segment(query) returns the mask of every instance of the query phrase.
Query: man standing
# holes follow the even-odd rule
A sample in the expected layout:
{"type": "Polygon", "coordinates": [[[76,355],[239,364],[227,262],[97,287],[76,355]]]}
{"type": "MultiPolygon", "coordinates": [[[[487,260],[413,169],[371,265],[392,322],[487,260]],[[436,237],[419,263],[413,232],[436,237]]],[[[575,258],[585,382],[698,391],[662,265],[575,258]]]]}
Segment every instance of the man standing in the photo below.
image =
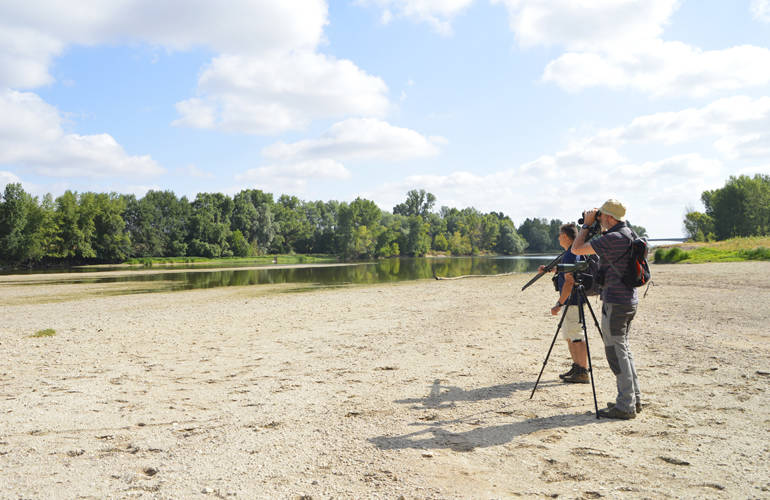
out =
{"type": "MultiPolygon", "coordinates": [[[[559,298],[556,304],[550,310],[551,314],[555,316],[570,302],[562,326],[562,336],[566,339],[569,351],[573,361],[571,369],[565,373],[558,375],[566,383],[589,383],[589,375],[587,369],[587,350],[584,342],[579,315],[580,298],[576,296],[571,297],[574,283],[574,277],[572,273],[557,273],[556,281],[559,298]]],[[[572,264],[582,260],[582,258],[572,253],[570,248],[577,235],[577,227],[573,224],[565,224],[560,227],[559,238],[559,245],[566,250],[561,260],[561,264],[572,264]]],[[[540,273],[544,271],[545,266],[540,266],[540,273]]]]}
{"type": "Polygon", "coordinates": [[[601,325],[607,360],[616,378],[618,392],[615,403],[609,403],[607,409],[599,410],[599,417],[619,419],[633,419],[642,408],[640,389],[633,358],[628,342],[628,335],[630,324],[636,313],[638,299],[636,289],[625,285],[622,280],[622,274],[629,264],[631,257],[630,247],[634,235],[625,222],[626,208],[618,200],[610,199],[605,202],[600,209],[587,210],[584,215],[584,225],[573,242],[572,252],[577,255],[597,254],[600,258],[600,272],[604,277],[601,296],[603,302],[601,325]],[[587,230],[597,218],[604,232],[601,237],[585,242],[587,230]]]}

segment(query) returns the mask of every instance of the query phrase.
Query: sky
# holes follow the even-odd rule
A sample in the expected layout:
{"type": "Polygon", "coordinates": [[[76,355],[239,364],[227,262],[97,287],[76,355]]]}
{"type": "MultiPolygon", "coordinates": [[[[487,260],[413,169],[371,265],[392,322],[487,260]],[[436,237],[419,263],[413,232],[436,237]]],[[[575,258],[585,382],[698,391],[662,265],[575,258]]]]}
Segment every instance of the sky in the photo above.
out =
{"type": "Polygon", "coordinates": [[[581,212],[614,197],[627,205],[627,218],[654,238],[681,237],[683,215],[689,210],[702,210],[701,192],[723,186],[731,175],[770,174],[770,0],[294,0],[280,3],[273,0],[79,0],[7,0],[0,3],[0,186],[17,181],[32,195],[61,195],[65,190],[144,194],[149,190],[170,190],[193,199],[198,192],[234,193],[253,188],[308,200],[352,201],[359,195],[390,211],[413,188],[436,194],[436,205],[506,213],[518,224],[532,216],[575,221],[581,212]]]}

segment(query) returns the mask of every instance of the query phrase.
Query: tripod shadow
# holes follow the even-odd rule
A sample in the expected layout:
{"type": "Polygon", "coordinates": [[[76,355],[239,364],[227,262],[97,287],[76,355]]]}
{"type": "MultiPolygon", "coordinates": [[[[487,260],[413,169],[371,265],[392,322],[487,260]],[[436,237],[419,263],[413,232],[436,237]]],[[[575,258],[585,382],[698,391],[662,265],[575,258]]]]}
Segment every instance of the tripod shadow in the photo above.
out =
{"type": "MultiPolygon", "coordinates": [[[[456,402],[489,400],[509,397],[514,393],[520,391],[530,391],[534,386],[534,382],[523,382],[498,385],[476,389],[466,390],[456,386],[449,386],[441,385],[441,379],[434,379],[429,395],[423,398],[411,398],[394,401],[401,404],[413,404],[412,409],[441,409],[454,407],[456,402]]],[[[560,385],[557,381],[539,383],[539,387],[544,387],[560,385]]]]}
{"type": "Polygon", "coordinates": [[[502,445],[510,442],[517,437],[541,430],[558,428],[575,427],[606,422],[604,419],[598,420],[591,412],[533,418],[519,422],[473,429],[465,432],[451,432],[437,426],[398,436],[378,436],[367,440],[382,450],[395,450],[411,448],[416,449],[450,449],[454,451],[471,451],[477,448],[483,448],[502,445]]]}

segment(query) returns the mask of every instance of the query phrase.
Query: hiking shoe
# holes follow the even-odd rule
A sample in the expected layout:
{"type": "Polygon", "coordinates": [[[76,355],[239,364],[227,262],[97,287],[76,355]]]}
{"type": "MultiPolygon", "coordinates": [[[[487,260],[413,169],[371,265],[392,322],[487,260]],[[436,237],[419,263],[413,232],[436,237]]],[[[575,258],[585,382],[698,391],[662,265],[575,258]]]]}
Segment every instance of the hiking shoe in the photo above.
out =
{"type": "MultiPolygon", "coordinates": [[[[643,404],[637,401],[635,405],[635,409],[636,413],[642,413],[643,404]]],[[[608,402],[606,407],[610,409],[615,407],[615,403],[613,402],[608,402]]]]}
{"type": "Polygon", "coordinates": [[[577,367],[579,367],[578,363],[573,363],[572,366],[569,371],[566,372],[562,374],[559,374],[559,378],[563,380],[567,377],[573,375],[577,367]]]}
{"type": "Polygon", "coordinates": [[[589,375],[587,369],[583,368],[578,365],[572,375],[567,376],[562,379],[564,383],[577,383],[586,384],[590,382],[589,375]]]}
{"type": "Polygon", "coordinates": [[[636,412],[624,412],[620,410],[613,406],[612,408],[604,409],[599,410],[598,417],[602,418],[613,419],[617,419],[628,420],[636,418],[636,412]]]}

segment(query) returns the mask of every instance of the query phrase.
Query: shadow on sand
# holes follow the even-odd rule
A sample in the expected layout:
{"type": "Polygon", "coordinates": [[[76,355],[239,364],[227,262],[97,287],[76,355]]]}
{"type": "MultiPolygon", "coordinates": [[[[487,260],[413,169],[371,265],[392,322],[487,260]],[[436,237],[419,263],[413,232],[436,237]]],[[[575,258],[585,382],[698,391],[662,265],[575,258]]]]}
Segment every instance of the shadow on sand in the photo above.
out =
{"type": "Polygon", "coordinates": [[[377,436],[368,440],[382,450],[393,450],[410,448],[417,449],[450,449],[454,451],[471,451],[476,448],[480,448],[503,445],[510,442],[517,437],[546,429],[575,427],[606,422],[604,419],[598,420],[592,412],[570,414],[531,418],[523,421],[500,425],[476,428],[465,432],[450,432],[436,425],[411,433],[398,436],[377,436]]]}
{"type": "MultiPolygon", "coordinates": [[[[514,393],[520,391],[530,391],[534,386],[534,382],[523,382],[498,385],[476,389],[466,390],[456,386],[447,386],[441,385],[441,379],[434,379],[429,395],[423,398],[411,398],[394,401],[401,404],[413,404],[412,409],[441,409],[454,407],[456,402],[464,402],[488,400],[510,397],[514,393]]],[[[558,385],[563,385],[559,382],[552,381],[550,382],[541,382],[538,387],[546,387],[558,385]]]]}
{"type": "MultiPolygon", "coordinates": [[[[475,428],[465,432],[453,432],[446,430],[443,426],[468,422],[469,416],[443,421],[424,422],[409,424],[428,427],[414,432],[398,436],[379,436],[367,440],[380,449],[389,450],[412,448],[417,449],[450,449],[454,451],[471,451],[476,448],[496,446],[508,443],[517,437],[546,429],[575,427],[606,422],[598,419],[592,411],[588,412],[530,418],[519,422],[475,428]]],[[[511,383],[470,390],[464,390],[455,386],[443,386],[440,379],[435,379],[428,397],[397,400],[397,403],[414,405],[411,409],[441,409],[454,407],[456,402],[489,400],[508,397],[518,391],[530,391],[534,386],[534,382],[511,383]]],[[[558,382],[553,381],[539,384],[545,386],[562,385],[558,382]]],[[[477,416],[494,411],[489,409],[471,416],[477,416]]]]}

